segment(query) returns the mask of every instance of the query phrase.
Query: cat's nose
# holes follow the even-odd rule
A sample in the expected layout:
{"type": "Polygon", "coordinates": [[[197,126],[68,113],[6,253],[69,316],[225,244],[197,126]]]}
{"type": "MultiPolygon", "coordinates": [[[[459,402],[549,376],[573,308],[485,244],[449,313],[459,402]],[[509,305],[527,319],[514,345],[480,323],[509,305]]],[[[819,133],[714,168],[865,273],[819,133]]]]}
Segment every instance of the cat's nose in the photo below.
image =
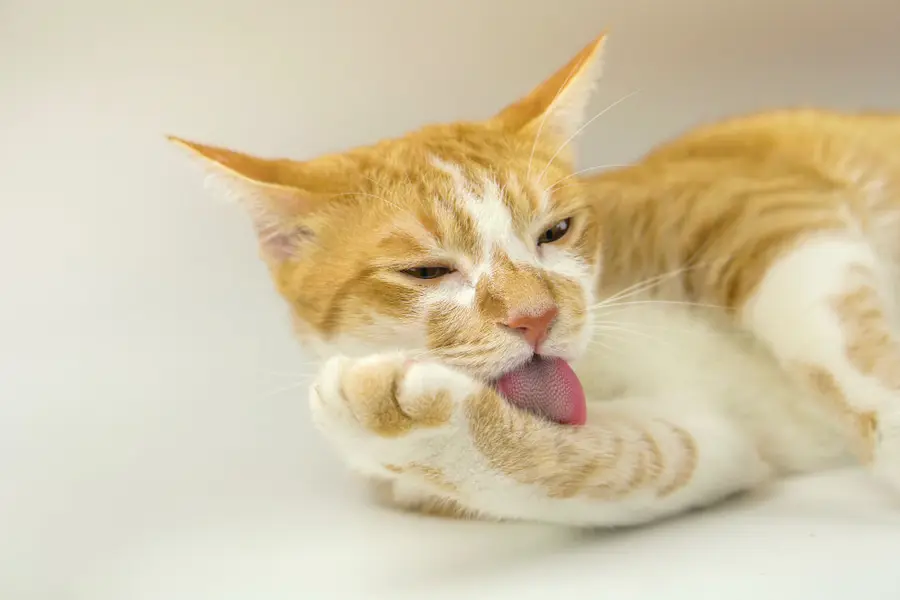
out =
{"type": "Polygon", "coordinates": [[[540,343],[546,339],[549,329],[559,312],[557,307],[553,306],[534,315],[528,314],[513,314],[501,324],[511,329],[519,331],[527,342],[536,350],[537,350],[540,343]]]}

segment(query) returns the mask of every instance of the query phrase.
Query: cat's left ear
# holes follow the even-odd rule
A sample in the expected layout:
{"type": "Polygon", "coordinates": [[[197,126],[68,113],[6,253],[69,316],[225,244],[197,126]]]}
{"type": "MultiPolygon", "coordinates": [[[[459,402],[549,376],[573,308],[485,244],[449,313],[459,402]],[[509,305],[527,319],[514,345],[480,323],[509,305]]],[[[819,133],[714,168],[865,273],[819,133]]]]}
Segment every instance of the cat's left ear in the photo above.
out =
{"type": "Polygon", "coordinates": [[[186,149],[200,159],[208,175],[207,182],[229,199],[234,199],[245,208],[251,217],[258,236],[261,248],[266,258],[281,260],[296,256],[300,245],[310,237],[310,232],[302,224],[302,218],[322,202],[318,195],[303,189],[293,183],[302,164],[293,161],[261,158],[224,148],[197,143],[169,135],[169,140],[186,149]]]}
{"type": "Polygon", "coordinates": [[[506,128],[519,131],[528,128],[556,133],[565,139],[574,134],[584,121],[586,109],[596,84],[601,74],[603,49],[606,37],[605,32],[586,46],[564,66],[535,88],[529,94],[503,109],[494,119],[506,128]]]}

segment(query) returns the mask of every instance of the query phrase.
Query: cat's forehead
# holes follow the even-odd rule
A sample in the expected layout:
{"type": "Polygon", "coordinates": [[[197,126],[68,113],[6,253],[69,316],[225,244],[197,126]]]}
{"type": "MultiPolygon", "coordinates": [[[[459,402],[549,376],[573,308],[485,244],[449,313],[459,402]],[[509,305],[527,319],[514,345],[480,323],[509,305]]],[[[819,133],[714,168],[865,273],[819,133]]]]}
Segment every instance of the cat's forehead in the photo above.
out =
{"type": "Polygon", "coordinates": [[[493,169],[451,162],[433,154],[429,159],[430,165],[446,179],[447,199],[463,208],[478,220],[485,220],[484,225],[498,225],[503,222],[515,227],[527,226],[534,218],[543,216],[549,208],[549,191],[540,185],[528,173],[522,174],[512,169],[493,169]]]}
{"type": "Polygon", "coordinates": [[[397,218],[388,228],[390,234],[413,239],[420,252],[435,252],[444,251],[466,255],[476,260],[481,260],[500,247],[513,259],[525,259],[529,251],[525,240],[535,235],[535,227],[540,227],[552,213],[551,192],[515,170],[502,170],[458,162],[433,154],[428,156],[428,168],[417,171],[418,182],[411,179],[398,191],[407,209],[398,211],[397,218]]]}

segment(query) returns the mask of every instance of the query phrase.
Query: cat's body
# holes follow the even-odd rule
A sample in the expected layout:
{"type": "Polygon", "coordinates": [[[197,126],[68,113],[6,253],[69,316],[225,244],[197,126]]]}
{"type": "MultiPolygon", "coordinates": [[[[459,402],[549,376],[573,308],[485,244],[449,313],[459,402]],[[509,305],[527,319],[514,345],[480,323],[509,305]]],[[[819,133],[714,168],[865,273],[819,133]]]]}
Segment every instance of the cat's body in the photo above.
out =
{"type": "Polygon", "coordinates": [[[843,115],[821,111],[786,111],[746,117],[696,130],[654,151],[635,166],[580,180],[566,148],[581,123],[600,46],[598,40],[538,88],[488,121],[431,127],[372,146],[304,162],[266,160],[185,141],[249,207],[278,290],[288,300],[299,337],[326,360],[309,396],[314,420],[351,466],[376,480],[392,503],[422,510],[585,525],[619,525],[646,521],[709,503],[782,474],[827,468],[859,459],[887,483],[900,491],[900,347],[894,337],[900,255],[900,118],[887,115],[843,115]],[[588,399],[586,420],[580,411],[567,362],[572,362],[588,399]]]}
{"type": "Polygon", "coordinates": [[[865,114],[857,115],[807,109],[760,113],[698,128],[654,150],[635,166],[585,180],[590,195],[610,199],[598,204],[609,227],[604,230],[604,267],[598,298],[610,298],[635,285],[645,289],[626,298],[634,304],[613,311],[612,340],[593,346],[576,368],[592,399],[614,390],[652,396],[678,404],[701,402],[733,414],[735,419],[751,428],[770,464],[781,472],[809,471],[846,462],[851,456],[846,437],[821,410],[819,397],[785,371],[768,348],[747,332],[731,310],[742,306],[742,288],[752,289],[775,257],[814,231],[811,225],[853,229],[871,244],[882,272],[885,308],[892,321],[897,313],[900,258],[900,115],[865,114]],[[670,401],[667,391],[680,398],[670,401]]]}
{"type": "Polygon", "coordinates": [[[776,475],[810,471],[853,463],[852,449],[837,424],[822,412],[819,399],[787,375],[767,350],[725,319],[686,308],[656,304],[666,297],[654,296],[654,303],[615,310],[616,320],[603,347],[596,343],[576,365],[576,370],[592,403],[588,404],[588,423],[602,416],[602,400],[646,398],[654,405],[677,415],[695,411],[725,415],[758,442],[758,450],[776,475]]]}

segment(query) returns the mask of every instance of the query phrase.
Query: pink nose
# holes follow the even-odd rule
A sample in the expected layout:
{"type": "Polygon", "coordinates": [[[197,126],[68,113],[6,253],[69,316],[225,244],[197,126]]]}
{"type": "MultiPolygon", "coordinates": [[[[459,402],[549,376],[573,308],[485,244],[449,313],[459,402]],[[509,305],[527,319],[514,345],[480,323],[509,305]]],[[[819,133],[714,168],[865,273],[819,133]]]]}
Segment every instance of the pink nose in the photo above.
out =
{"type": "Polygon", "coordinates": [[[522,334],[524,338],[533,348],[537,349],[538,345],[546,339],[549,329],[559,312],[556,307],[552,307],[536,315],[514,315],[501,323],[505,326],[518,331],[522,334]]]}

